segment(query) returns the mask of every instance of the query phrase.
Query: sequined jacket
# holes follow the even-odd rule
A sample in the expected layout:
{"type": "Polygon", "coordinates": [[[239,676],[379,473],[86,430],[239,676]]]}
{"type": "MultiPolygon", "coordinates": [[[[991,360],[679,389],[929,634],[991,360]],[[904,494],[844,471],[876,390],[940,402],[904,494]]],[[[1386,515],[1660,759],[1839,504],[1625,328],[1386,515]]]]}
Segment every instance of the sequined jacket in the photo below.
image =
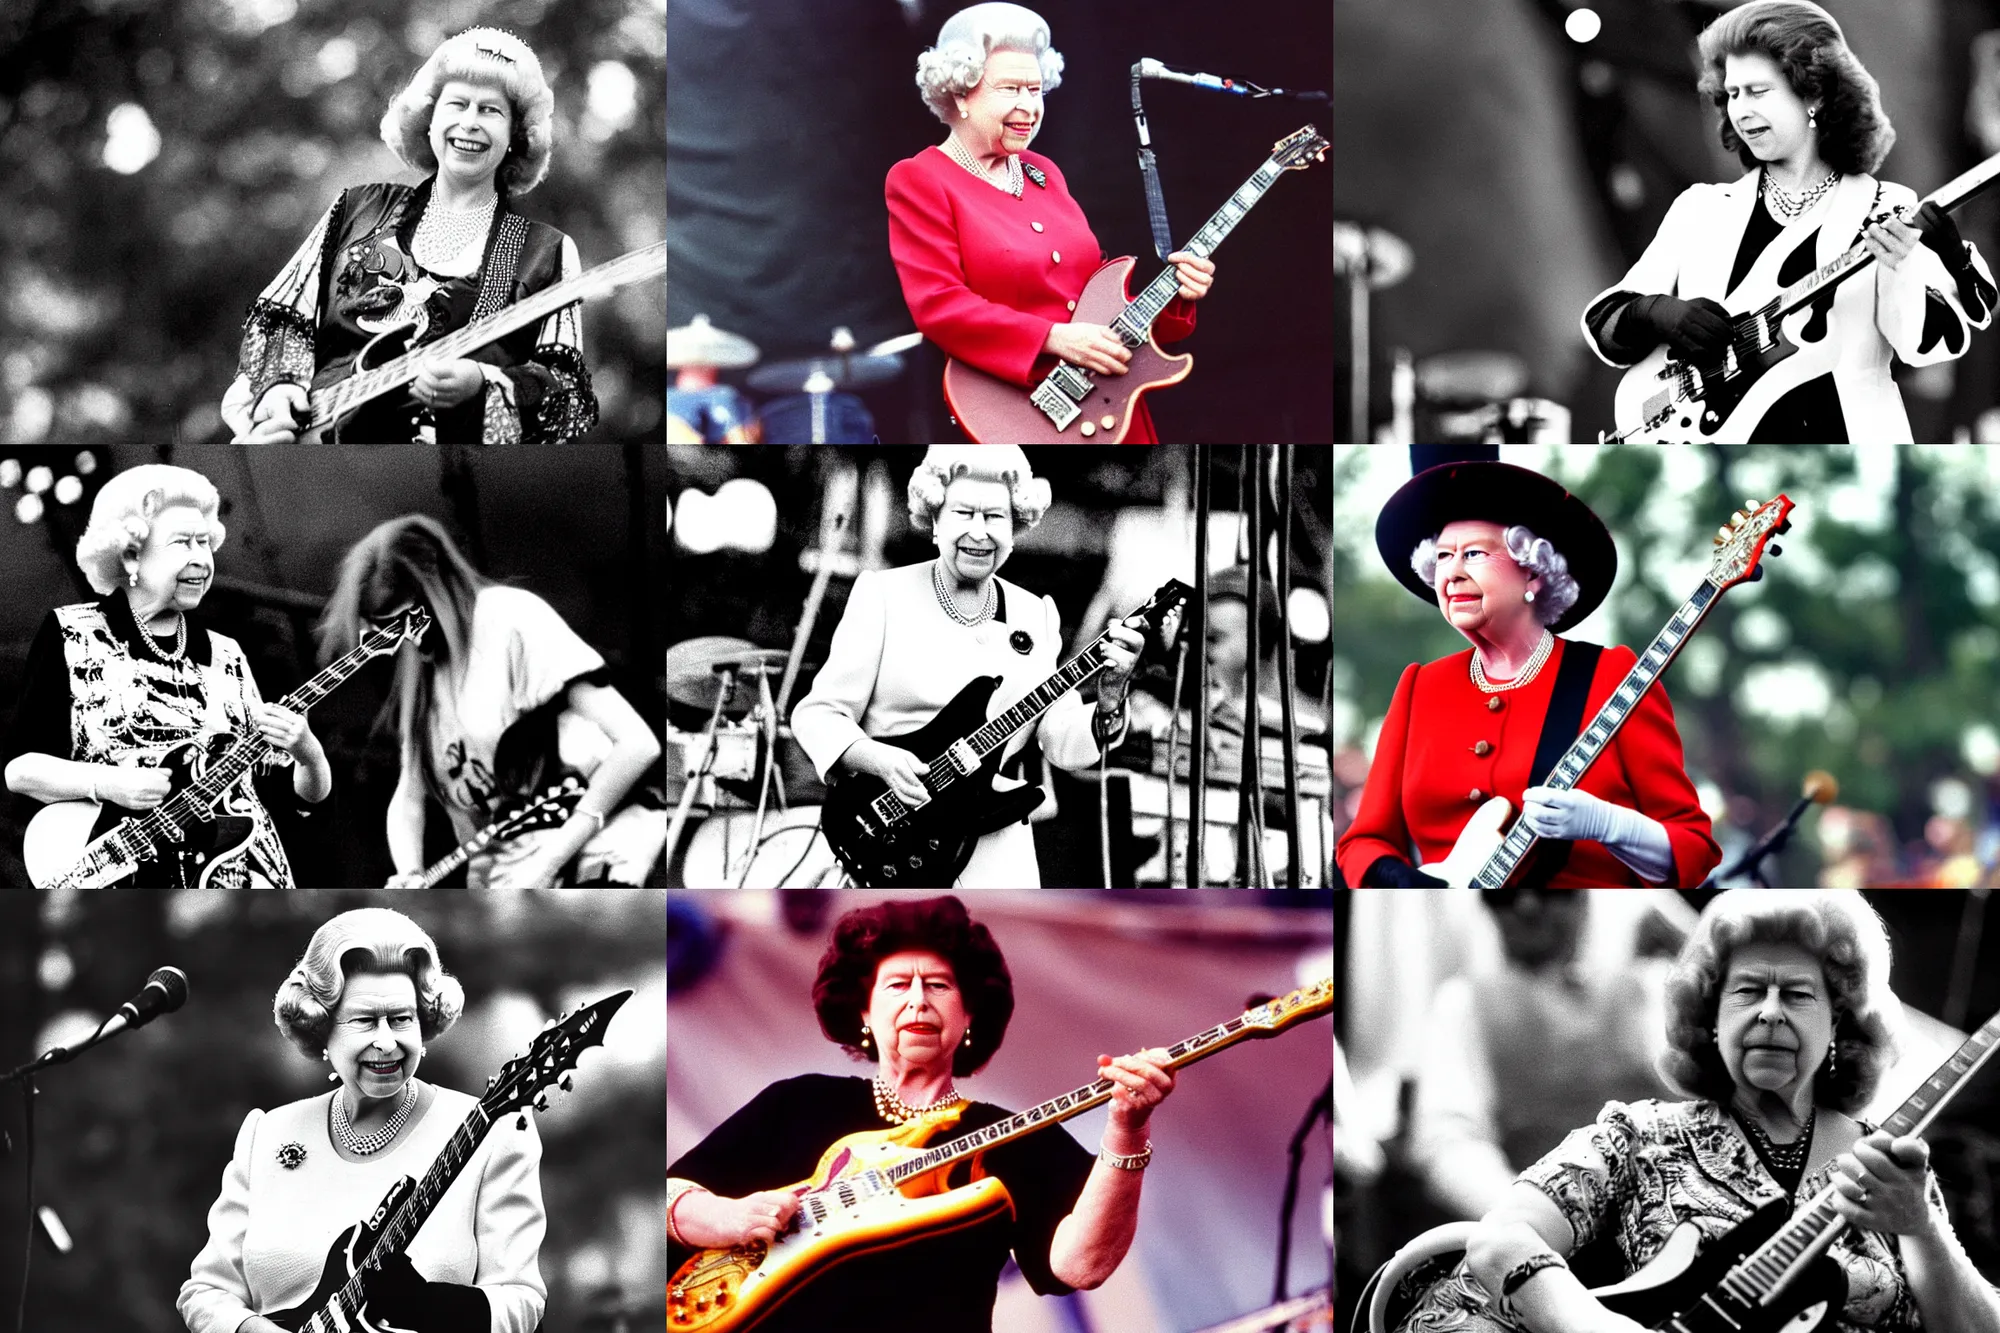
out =
{"type": "MultiPolygon", "coordinates": [[[[357,186],[343,192],[248,312],[232,398],[252,406],[275,384],[290,383],[318,391],[349,377],[382,318],[423,273],[412,257],[412,238],[431,192],[434,177],[414,186],[386,183],[357,186]]],[[[468,354],[468,359],[493,369],[482,392],[459,406],[436,413],[436,439],[442,442],[560,442],[581,436],[597,422],[597,406],[582,351],[578,308],[573,305],[468,354]]],[[[469,276],[448,278],[422,303],[430,321],[418,344],[428,343],[577,273],[581,267],[573,241],[556,228],[524,218],[503,202],[495,212],[480,269],[469,276]]],[[[347,442],[409,442],[417,437],[416,405],[405,388],[366,403],[340,426],[339,438],[347,442]]],[[[400,349],[399,345],[369,353],[366,364],[379,365],[400,349]]]]}

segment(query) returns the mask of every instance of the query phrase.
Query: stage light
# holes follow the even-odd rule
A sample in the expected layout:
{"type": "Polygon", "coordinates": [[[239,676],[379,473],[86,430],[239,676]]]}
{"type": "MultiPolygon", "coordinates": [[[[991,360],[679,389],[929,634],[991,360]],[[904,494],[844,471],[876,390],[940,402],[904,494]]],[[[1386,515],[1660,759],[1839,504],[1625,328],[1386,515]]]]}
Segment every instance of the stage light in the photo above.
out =
{"type": "Polygon", "coordinates": [[[53,495],[58,504],[67,506],[75,504],[82,497],[83,487],[81,479],[73,475],[65,475],[56,482],[53,488],[53,495]]]}
{"type": "Polygon", "coordinates": [[[97,455],[85,449],[77,454],[73,465],[80,476],[88,476],[94,474],[98,467],[97,455]]]}
{"type": "Polygon", "coordinates": [[[1602,28],[1602,21],[1595,11],[1587,7],[1574,10],[1567,16],[1564,26],[1566,35],[1572,40],[1578,43],[1588,43],[1598,36],[1602,28]]]}
{"type": "Polygon", "coordinates": [[[40,520],[44,511],[44,503],[38,494],[29,493],[21,496],[15,506],[15,514],[19,522],[25,525],[32,525],[40,520]]]}
{"type": "Polygon", "coordinates": [[[708,554],[719,548],[724,540],[713,498],[698,490],[690,489],[681,494],[677,503],[677,530],[679,543],[684,550],[694,554],[708,554]]]}
{"type": "Polygon", "coordinates": [[[123,103],[113,109],[106,118],[106,140],[101,154],[104,165],[119,174],[130,175],[141,171],[158,156],[162,146],[162,138],[146,110],[135,103],[123,103]]]}
{"type": "Polygon", "coordinates": [[[777,507],[770,491],[758,480],[738,478],[724,483],[717,491],[715,502],[721,511],[724,540],[728,546],[759,555],[769,550],[775,538],[777,507]]]}
{"type": "Polygon", "coordinates": [[[23,473],[22,467],[18,459],[10,458],[0,459],[0,488],[11,488],[20,484],[23,473]]]}
{"type": "Polygon", "coordinates": [[[26,473],[26,488],[30,493],[39,494],[50,489],[54,480],[52,470],[45,466],[36,466],[26,473]]]}
{"type": "Polygon", "coordinates": [[[1328,638],[1330,631],[1330,618],[1327,600],[1317,588],[1295,587],[1291,590],[1287,605],[1288,618],[1293,640],[1303,643],[1321,643],[1328,638]]]}

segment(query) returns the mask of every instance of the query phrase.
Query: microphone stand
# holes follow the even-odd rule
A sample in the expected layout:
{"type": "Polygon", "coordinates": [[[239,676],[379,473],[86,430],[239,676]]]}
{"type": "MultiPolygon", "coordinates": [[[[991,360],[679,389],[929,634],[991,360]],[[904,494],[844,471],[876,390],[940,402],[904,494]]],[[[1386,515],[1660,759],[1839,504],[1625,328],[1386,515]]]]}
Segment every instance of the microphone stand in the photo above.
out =
{"type": "Polygon", "coordinates": [[[1734,863],[1710,876],[1701,887],[1714,888],[1720,880],[1742,874],[1747,870],[1757,887],[1770,887],[1761,870],[1761,862],[1768,857],[1782,851],[1789,841],[1806,809],[1816,802],[1813,796],[1807,795],[1800,798],[1785,819],[1738,857],[1734,863]]]}
{"type": "Polygon", "coordinates": [[[711,716],[702,734],[707,743],[702,764],[698,772],[688,777],[670,824],[665,845],[665,855],[671,860],[688,818],[693,801],[702,779],[712,771],[716,757],[715,742],[723,710],[734,695],[737,681],[736,667],[727,667],[711,716]]]}
{"type": "Polygon", "coordinates": [[[1330,1133],[1332,1118],[1332,1078],[1331,1073],[1324,1088],[1315,1098],[1288,1144],[1288,1174],[1284,1192],[1279,1231],[1277,1262],[1272,1300],[1273,1305],[1283,1301],[1288,1287],[1290,1250],[1294,1217],[1303,1167],[1306,1143],[1317,1121],[1324,1116],[1328,1122],[1330,1133]]]}
{"type": "Polygon", "coordinates": [[[1289,602],[1291,583],[1291,543],[1294,514],[1294,446],[1288,443],[1279,445],[1278,576],[1277,587],[1281,641],[1279,662],[1282,727],[1282,756],[1286,806],[1288,862],[1287,887],[1295,891],[1301,886],[1302,833],[1298,770],[1298,741],[1294,694],[1296,681],[1289,621],[1289,602]]]}
{"type": "MultiPolygon", "coordinates": [[[[1190,839],[1188,888],[1205,888],[1207,876],[1205,858],[1206,810],[1210,676],[1208,655],[1204,648],[1198,659],[1190,772],[1191,784],[1190,839]]],[[[1210,475],[1212,463],[1210,444],[1195,445],[1195,539],[1196,623],[1205,639],[1208,616],[1208,586],[1209,529],[1211,506],[1210,475]]]]}

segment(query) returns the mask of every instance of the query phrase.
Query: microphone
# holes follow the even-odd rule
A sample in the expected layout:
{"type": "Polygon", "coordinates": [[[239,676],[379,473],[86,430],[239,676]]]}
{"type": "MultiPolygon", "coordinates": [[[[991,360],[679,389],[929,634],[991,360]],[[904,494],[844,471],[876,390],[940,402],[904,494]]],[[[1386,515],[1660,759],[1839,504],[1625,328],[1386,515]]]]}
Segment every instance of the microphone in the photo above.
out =
{"type": "Polygon", "coordinates": [[[121,1006],[102,1028],[99,1039],[105,1039],[121,1031],[141,1027],[159,1015],[176,1011],[184,1005],[189,995],[189,984],[186,976],[180,969],[169,966],[156,969],[138,994],[121,1006]]]}
{"type": "Polygon", "coordinates": [[[1137,63],[1140,77],[1180,83],[1201,88],[1240,95],[1248,95],[1249,89],[1231,80],[1203,73],[1190,73],[1172,69],[1153,58],[1143,58],[1137,63]]]}
{"type": "Polygon", "coordinates": [[[1754,874],[1755,870],[1766,857],[1782,849],[1789,840],[1804,812],[1810,805],[1830,803],[1838,796],[1838,783],[1831,774],[1821,770],[1812,770],[1806,776],[1802,785],[1802,795],[1782,822],[1771,830],[1740,856],[1732,866],[1710,880],[1728,878],[1749,869],[1754,874]]]}

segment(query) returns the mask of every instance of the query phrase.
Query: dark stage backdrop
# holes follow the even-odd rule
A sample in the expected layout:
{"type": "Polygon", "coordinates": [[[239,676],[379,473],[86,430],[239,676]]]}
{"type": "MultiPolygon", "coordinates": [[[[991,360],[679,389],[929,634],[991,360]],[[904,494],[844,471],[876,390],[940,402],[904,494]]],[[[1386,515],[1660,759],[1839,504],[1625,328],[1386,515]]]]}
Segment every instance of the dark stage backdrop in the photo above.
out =
{"type": "MultiPolygon", "coordinates": [[[[767,360],[821,351],[836,324],[850,326],[863,346],[913,329],[888,253],[883,181],[891,164],[943,139],[943,128],[922,104],[913,81],[917,57],[958,4],[928,2],[912,24],[893,0],[673,0],[668,13],[668,319],[677,326],[698,313],[757,342],[767,360]]],[[[1140,278],[1156,273],[1129,104],[1129,66],[1141,57],[1276,87],[1330,89],[1333,15],[1325,0],[1226,5],[1207,0],[1054,0],[1038,5],[1067,64],[1034,147],[1057,161],[1108,254],[1141,256],[1140,278]]],[[[1193,338],[1178,347],[1197,356],[1190,380],[1151,399],[1163,439],[1188,442],[1330,441],[1332,437],[1331,170],[1321,166],[1285,176],[1217,253],[1218,277],[1193,338]]],[[[1277,99],[1252,101],[1151,81],[1142,90],[1177,243],[1192,233],[1285,135],[1311,121],[1331,137],[1328,105],[1277,99]]],[[[885,441],[925,442],[944,424],[938,352],[926,344],[901,384],[867,397],[885,441]]]]}

